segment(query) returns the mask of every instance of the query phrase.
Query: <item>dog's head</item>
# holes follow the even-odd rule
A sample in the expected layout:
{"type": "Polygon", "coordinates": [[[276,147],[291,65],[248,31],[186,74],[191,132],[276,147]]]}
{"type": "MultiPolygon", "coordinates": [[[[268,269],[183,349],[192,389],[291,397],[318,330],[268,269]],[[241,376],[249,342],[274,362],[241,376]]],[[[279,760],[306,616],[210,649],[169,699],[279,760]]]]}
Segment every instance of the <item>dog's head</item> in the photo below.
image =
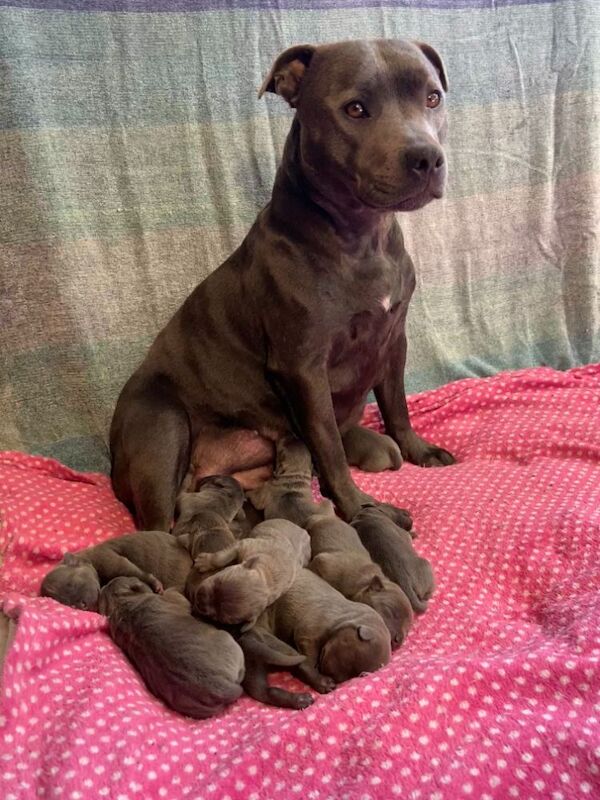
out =
{"type": "Polygon", "coordinates": [[[331,677],[338,683],[345,681],[365,673],[375,671],[389,662],[391,654],[390,635],[382,620],[378,618],[371,623],[343,626],[334,631],[321,648],[319,660],[319,671],[324,675],[331,677]]]}
{"type": "Polygon", "coordinates": [[[148,594],[155,596],[150,586],[138,578],[130,576],[118,576],[109,581],[102,589],[99,596],[98,610],[100,614],[111,617],[119,607],[120,601],[134,597],[138,597],[148,594]]]}
{"type": "Polygon", "coordinates": [[[96,611],[98,606],[98,600],[100,593],[100,583],[97,571],[92,564],[71,554],[65,554],[63,563],[48,573],[43,580],[40,589],[41,596],[50,597],[65,605],[84,610],[96,611]]]}
{"type": "Polygon", "coordinates": [[[392,650],[398,648],[403,642],[413,622],[413,611],[409,600],[401,588],[389,580],[379,575],[374,575],[365,589],[354,597],[355,601],[362,602],[376,610],[383,620],[390,633],[392,650]]]}
{"type": "Polygon", "coordinates": [[[307,178],[329,201],[385,211],[406,211],[419,208],[443,194],[446,175],[446,164],[442,145],[446,132],[445,94],[448,86],[444,65],[438,53],[427,44],[402,40],[365,40],[315,46],[301,45],[289,48],[277,58],[260,91],[278,93],[296,110],[300,131],[299,156],[307,178]]]}

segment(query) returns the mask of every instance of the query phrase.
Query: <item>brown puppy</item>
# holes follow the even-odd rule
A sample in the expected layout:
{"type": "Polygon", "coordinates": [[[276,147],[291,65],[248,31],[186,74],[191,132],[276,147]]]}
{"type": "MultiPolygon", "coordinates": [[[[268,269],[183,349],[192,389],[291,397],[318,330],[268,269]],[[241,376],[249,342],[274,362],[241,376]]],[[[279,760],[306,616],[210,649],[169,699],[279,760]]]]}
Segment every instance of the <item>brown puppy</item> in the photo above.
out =
{"type": "Polygon", "coordinates": [[[298,709],[306,708],[314,702],[312,696],[305,692],[291,692],[268,684],[268,672],[296,667],[305,661],[305,657],[273,635],[264,630],[260,630],[255,627],[241,635],[238,641],[244,653],[246,668],[246,674],[242,685],[247,694],[260,702],[279,707],[298,709]]]}
{"type": "Polygon", "coordinates": [[[118,577],[101,590],[98,610],[109,618],[111,636],[140,673],[150,691],[177,712],[199,719],[217,714],[241,695],[244,675],[244,659],[242,650],[229,634],[196,619],[191,615],[189,603],[180,593],[169,590],[162,596],[154,595],[148,586],[137,578],[118,577]]]}
{"type": "Polygon", "coordinates": [[[390,633],[392,648],[400,647],[406,636],[414,619],[410,601],[400,587],[386,577],[379,566],[373,562],[368,552],[361,542],[356,530],[335,516],[322,516],[316,515],[308,519],[306,526],[311,538],[312,560],[308,567],[325,580],[348,599],[371,606],[381,615],[390,633]]]}
{"type": "Polygon", "coordinates": [[[72,554],[65,554],[62,564],[50,571],[42,581],[40,592],[41,596],[48,596],[66,605],[81,609],[96,610],[101,587],[114,578],[120,576],[137,578],[145,583],[155,592],[162,592],[163,587],[177,587],[182,588],[192,564],[192,559],[184,544],[163,531],[142,531],[124,535],[72,554]]]}
{"type": "Polygon", "coordinates": [[[262,614],[256,625],[258,631],[266,630],[297,649],[307,659],[294,668],[295,673],[318,692],[325,693],[330,691],[339,683],[367,672],[371,672],[388,663],[391,655],[390,635],[381,617],[371,607],[347,599],[317,575],[307,569],[302,569],[290,589],[262,614]]]}
{"type": "Polygon", "coordinates": [[[214,553],[200,553],[194,561],[194,567],[187,581],[185,591],[192,604],[195,613],[207,616],[225,624],[244,624],[243,630],[249,629],[263,611],[291,586],[299,569],[307,564],[310,559],[310,539],[305,530],[286,520],[267,520],[254,527],[251,538],[243,539],[225,550],[214,553]],[[204,574],[216,569],[221,571],[208,577],[204,574]]]}
{"type": "Polygon", "coordinates": [[[377,508],[371,507],[364,509],[352,520],[352,524],[371,557],[382,569],[385,575],[400,586],[409,599],[414,610],[420,614],[425,611],[435,586],[433,571],[430,564],[426,559],[419,557],[413,546],[411,534],[400,528],[377,508]]]}
{"type": "Polygon", "coordinates": [[[312,458],[310,452],[304,443],[294,437],[288,436],[278,440],[276,448],[276,459],[273,478],[259,489],[248,492],[248,498],[255,508],[263,511],[265,519],[287,519],[304,528],[307,518],[316,513],[334,513],[332,502],[327,500],[317,503],[312,498],[312,458]]]}
{"type": "Polygon", "coordinates": [[[239,483],[229,476],[211,476],[199,481],[196,492],[184,493],[177,500],[177,519],[171,533],[180,539],[189,550],[194,559],[199,552],[216,552],[234,543],[235,520],[243,515],[244,493],[239,483]]]}

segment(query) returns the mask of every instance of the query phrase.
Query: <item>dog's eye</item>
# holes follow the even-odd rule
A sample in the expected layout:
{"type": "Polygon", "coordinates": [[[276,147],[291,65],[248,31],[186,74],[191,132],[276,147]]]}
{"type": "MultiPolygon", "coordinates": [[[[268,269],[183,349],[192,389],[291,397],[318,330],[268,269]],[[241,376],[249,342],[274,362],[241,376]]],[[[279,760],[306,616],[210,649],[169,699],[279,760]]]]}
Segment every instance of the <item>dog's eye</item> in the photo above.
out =
{"type": "Polygon", "coordinates": [[[364,106],[360,102],[356,101],[352,101],[345,106],[345,111],[347,115],[354,119],[365,118],[369,117],[368,113],[364,106]]]}
{"type": "Polygon", "coordinates": [[[428,94],[426,104],[428,108],[435,108],[440,105],[441,99],[441,93],[437,90],[428,94]]]}

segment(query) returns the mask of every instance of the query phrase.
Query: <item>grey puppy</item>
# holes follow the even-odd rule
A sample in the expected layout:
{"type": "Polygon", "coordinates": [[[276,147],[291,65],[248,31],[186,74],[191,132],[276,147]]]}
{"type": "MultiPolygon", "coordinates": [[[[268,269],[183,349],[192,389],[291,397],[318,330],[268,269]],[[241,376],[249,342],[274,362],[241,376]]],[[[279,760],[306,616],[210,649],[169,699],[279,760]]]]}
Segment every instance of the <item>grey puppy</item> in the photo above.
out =
{"type": "Polygon", "coordinates": [[[419,557],[414,548],[411,533],[400,528],[377,508],[370,507],[364,509],[352,520],[352,524],[371,557],[382,569],[386,576],[400,586],[409,599],[414,610],[419,613],[424,612],[435,587],[434,575],[430,564],[426,559],[419,557]]]}
{"type": "Polygon", "coordinates": [[[410,601],[402,589],[386,577],[379,566],[373,562],[368,551],[363,545],[355,529],[337,517],[316,515],[308,519],[306,526],[311,538],[312,560],[308,567],[349,599],[372,607],[380,614],[390,633],[392,648],[400,646],[404,640],[413,621],[413,614],[410,601]]]}
{"type": "Polygon", "coordinates": [[[171,533],[183,542],[194,559],[201,552],[214,552],[233,544],[235,539],[234,532],[238,530],[235,522],[240,522],[243,515],[244,493],[239,483],[229,476],[211,476],[199,481],[196,492],[184,493],[177,500],[177,519],[171,533]]]}
{"type": "Polygon", "coordinates": [[[108,617],[111,636],[140,673],[150,691],[178,713],[201,719],[217,714],[241,695],[244,676],[244,658],[242,650],[230,635],[193,617],[188,601],[179,593],[169,589],[163,596],[154,595],[148,585],[136,578],[120,577],[114,579],[101,590],[98,611],[108,617]]]}
{"type": "Polygon", "coordinates": [[[81,609],[96,611],[101,587],[117,576],[135,577],[147,584],[155,592],[161,593],[163,588],[172,587],[182,588],[192,564],[192,558],[184,544],[163,531],[140,531],[111,539],[93,547],[65,555],[62,564],[50,571],[43,579],[40,590],[40,595],[50,597],[66,605],[81,609]]]}
{"type": "Polygon", "coordinates": [[[310,539],[306,531],[288,520],[266,520],[253,529],[251,538],[244,539],[224,550],[213,553],[199,553],[194,562],[194,566],[186,584],[186,595],[191,602],[195,613],[207,616],[225,624],[244,624],[243,630],[250,628],[265,609],[291,587],[300,568],[304,567],[311,558],[310,539]],[[219,571],[206,577],[206,572],[219,571]]]}
{"type": "Polygon", "coordinates": [[[381,617],[371,607],[347,599],[317,575],[307,569],[302,569],[290,589],[262,614],[255,625],[258,631],[267,631],[298,650],[307,659],[294,668],[294,672],[311,687],[321,693],[329,692],[339,683],[367,672],[371,672],[388,663],[391,655],[390,635],[381,617]]]}
{"type": "Polygon", "coordinates": [[[287,436],[280,439],[276,446],[276,461],[272,479],[258,489],[248,492],[248,498],[255,508],[263,511],[265,519],[281,518],[289,520],[303,528],[307,519],[315,513],[334,513],[332,502],[327,500],[317,503],[312,498],[312,480],[313,466],[310,452],[304,443],[295,437],[287,436]]]}

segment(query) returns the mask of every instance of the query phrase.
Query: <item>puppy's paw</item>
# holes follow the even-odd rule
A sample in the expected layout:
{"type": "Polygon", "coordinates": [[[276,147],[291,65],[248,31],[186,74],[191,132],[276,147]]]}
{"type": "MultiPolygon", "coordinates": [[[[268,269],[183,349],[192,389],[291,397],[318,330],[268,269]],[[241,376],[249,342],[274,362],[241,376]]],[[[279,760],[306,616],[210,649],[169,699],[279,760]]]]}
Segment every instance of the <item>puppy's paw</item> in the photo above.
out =
{"type": "Polygon", "coordinates": [[[163,594],[164,588],[161,582],[153,575],[149,573],[146,577],[145,581],[150,588],[151,588],[154,593],[159,594],[163,594]]]}
{"type": "Polygon", "coordinates": [[[334,679],[328,676],[320,675],[315,679],[313,687],[316,691],[322,694],[326,694],[332,691],[336,688],[336,683],[334,679]]]}
{"type": "Polygon", "coordinates": [[[199,572],[207,572],[212,570],[212,564],[211,553],[201,553],[194,559],[194,568],[199,572]]]}

